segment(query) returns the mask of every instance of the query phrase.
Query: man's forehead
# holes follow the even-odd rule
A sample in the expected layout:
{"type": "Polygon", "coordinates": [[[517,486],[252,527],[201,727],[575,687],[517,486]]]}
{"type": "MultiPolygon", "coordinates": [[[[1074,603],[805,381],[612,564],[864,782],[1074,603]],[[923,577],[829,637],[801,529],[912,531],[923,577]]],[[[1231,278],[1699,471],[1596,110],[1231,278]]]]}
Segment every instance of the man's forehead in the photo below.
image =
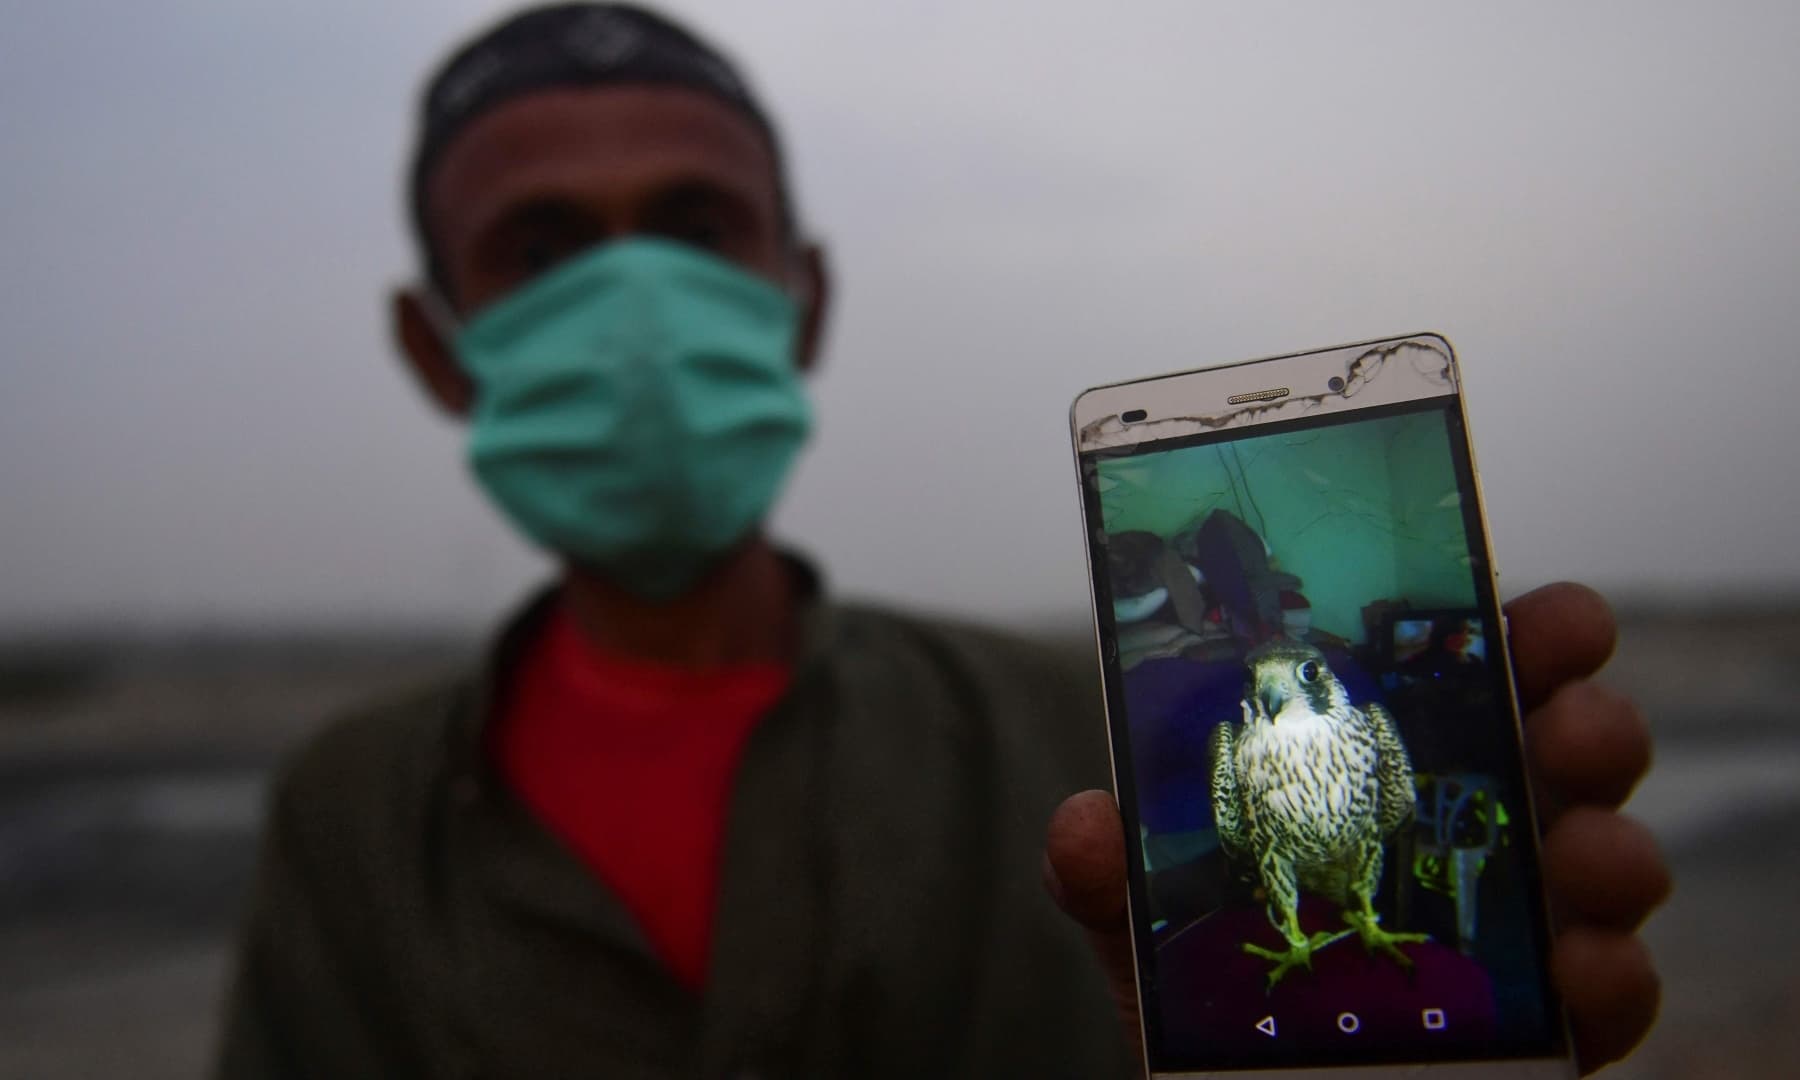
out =
{"type": "Polygon", "coordinates": [[[425,190],[427,211],[435,222],[483,216],[483,211],[543,189],[628,188],[654,185],[658,179],[707,179],[774,200],[779,199],[774,152],[763,133],[745,116],[705,93],[677,86],[647,84],[543,89],[502,103],[471,122],[443,151],[425,190]]]}

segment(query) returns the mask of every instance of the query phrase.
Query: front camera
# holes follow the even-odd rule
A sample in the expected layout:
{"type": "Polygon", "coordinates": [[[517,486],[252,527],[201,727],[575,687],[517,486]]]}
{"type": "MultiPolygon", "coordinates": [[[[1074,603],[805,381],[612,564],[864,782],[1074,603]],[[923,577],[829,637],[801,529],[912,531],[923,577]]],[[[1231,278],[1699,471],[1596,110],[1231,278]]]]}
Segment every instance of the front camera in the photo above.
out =
{"type": "Polygon", "coordinates": [[[1329,390],[1334,393],[1341,392],[1346,384],[1341,377],[1332,376],[1329,380],[1327,385],[1329,390]]]}

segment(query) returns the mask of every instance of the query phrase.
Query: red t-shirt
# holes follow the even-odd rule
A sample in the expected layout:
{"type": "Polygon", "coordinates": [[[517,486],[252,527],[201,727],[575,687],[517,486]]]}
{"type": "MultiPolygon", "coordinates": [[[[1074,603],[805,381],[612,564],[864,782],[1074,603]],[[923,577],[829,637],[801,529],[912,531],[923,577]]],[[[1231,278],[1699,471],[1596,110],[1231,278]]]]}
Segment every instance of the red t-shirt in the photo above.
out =
{"type": "Polygon", "coordinates": [[[624,903],[675,977],[695,991],[705,985],[723,839],[733,775],[751,730],[785,692],[791,672],[785,664],[760,663],[694,670],[608,654],[586,642],[567,613],[558,607],[519,663],[505,707],[489,734],[490,754],[513,791],[624,903]]]}

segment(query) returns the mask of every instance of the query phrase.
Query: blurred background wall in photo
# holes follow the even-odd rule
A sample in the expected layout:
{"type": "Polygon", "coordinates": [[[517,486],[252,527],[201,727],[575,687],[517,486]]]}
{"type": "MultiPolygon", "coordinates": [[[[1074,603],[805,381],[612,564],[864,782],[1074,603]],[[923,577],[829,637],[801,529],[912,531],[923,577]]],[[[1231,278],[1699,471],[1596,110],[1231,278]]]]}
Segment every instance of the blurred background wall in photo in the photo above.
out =
{"type": "MultiPolygon", "coordinates": [[[[1790,4],[1261,5],[982,3],[748,5],[684,0],[669,5],[745,62],[788,139],[803,223],[829,245],[838,298],[816,394],[820,431],[776,519],[776,532],[820,558],[833,588],[1080,640],[1088,616],[1066,408],[1078,389],[1104,381],[1417,330],[1443,330],[1460,350],[1504,590],[1573,577],[1607,590],[1625,625],[1611,680],[1637,695],[1659,737],[1657,772],[1633,801],[1675,862],[1679,891],[1648,933],[1666,977],[1664,1021],[1621,1078],[1800,1074],[1800,940],[1779,925],[1800,890],[1800,733],[1790,692],[1800,661],[1800,345],[1800,9],[1790,4]]],[[[464,471],[458,431],[422,404],[386,341],[385,291],[414,273],[399,183],[418,82],[443,49],[507,7],[481,3],[96,3],[19,6],[0,41],[0,778],[0,1077],[190,1076],[204,1063],[271,762],[340,709],[455,667],[545,567],[488,509],[464,471]]]]}

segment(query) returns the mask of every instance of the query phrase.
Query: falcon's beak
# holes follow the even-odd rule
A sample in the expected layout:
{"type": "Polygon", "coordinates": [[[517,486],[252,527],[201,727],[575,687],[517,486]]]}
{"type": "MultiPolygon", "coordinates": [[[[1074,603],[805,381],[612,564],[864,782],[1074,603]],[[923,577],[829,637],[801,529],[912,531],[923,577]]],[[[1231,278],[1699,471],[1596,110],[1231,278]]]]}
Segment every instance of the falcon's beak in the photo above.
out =
{"type": "Polygon", "coordinates": [[[1256,679],[1255,692],[1264,714],[1272,719],[1277,715],[1285,704],[1287,697],[1284,687],[1274,680],[1260,676],[1256,679]]]}

